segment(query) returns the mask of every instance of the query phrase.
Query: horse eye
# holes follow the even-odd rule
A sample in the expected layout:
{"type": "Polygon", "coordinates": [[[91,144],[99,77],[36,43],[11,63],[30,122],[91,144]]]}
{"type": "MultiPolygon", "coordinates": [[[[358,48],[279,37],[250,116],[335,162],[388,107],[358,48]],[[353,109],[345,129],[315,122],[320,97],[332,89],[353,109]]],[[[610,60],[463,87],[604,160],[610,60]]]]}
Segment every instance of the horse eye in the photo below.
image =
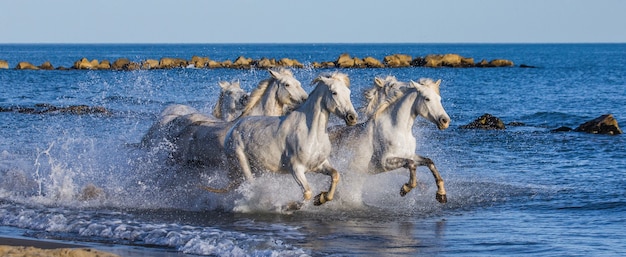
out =
{"type": "Polygon", "coordinates": [[[425,102],[426,100],[427,102],[430,101],[430,98],[425,98],[425,102]]]}
{"type": "Polygon", "coordinates": [[[289,87],[290,87],[290,84],[287,84],[284,86],[289,87]]]}
{"type": "Polygon", "coordinates": [[[337,92],[333,91],[332,90],[332,95],[337,95],[337,92]]]}

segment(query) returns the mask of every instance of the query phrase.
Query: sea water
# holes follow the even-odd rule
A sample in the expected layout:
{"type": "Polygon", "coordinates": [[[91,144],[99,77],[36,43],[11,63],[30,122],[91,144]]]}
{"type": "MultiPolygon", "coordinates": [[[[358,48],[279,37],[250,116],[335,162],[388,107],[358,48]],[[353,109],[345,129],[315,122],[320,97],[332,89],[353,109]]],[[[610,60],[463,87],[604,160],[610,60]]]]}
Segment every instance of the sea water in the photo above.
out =
{"type": "MultiPolygon", "coordinates": [[[[61,107],[78,105],[103,106],[111,113],[79,115],[63,113],[30,114],[14,111],[0,112],[0,232],[4,235],[132,248],[155,249],[171,256],[198,255],[237,256],[411,256],[479,256],[483,255],[608,256],[626,255],[626,138],[622,135],[613,136],[550,131],[561,126],[573,127],[608,112],[623,124],[626,116],[626,44],[289,44],[39,45],[0,45],[0,59],[7,60],[12,68],[22,60],[38,65],[48,60],[55,66],[69,67],[80,58],[113,60],[123,57],[137,62],[164,57],[191,58],[194,54],[221,61],[242,56],[253,58],[292,58],[306,64],[316,61],[333,61],[344,52],[362,58],[369,56],[382,60],[387,55],[399,53],[415,56],[454,53],[480,61],[500,58],[515,61],[516,68],[419,68],[341,69],[350,76],[353,102],[357,108],[364,105],[362,90],[371,86],[374,77],[392,75],[405,82],[425,77],[442,80],[442,104],[453,121],[449,129],[442,131],[419,117],[413,129],[418,145],[417,153],[433,159],[446,183],[448,203],[442,205],[435,200],[435,181],[425,167],[418,168],[419,186],[403,198],[399,194],[400,186],[408,180],[408,172],[401,170],[370,176],[346,169],[342,173],[336,199],[321,206],[306,205],[294,213],[281,213],[282,204],[301,199],[301,192],[290,175],[265,175],[227,195],[212,194],[200,188],[215,182],[224,172],[173,163],[164,148],[142,149],[135,146],[168,104],[186,104],[209,114],[219,95],[218,81],[239,81],[244,89],[251,90],[269,74],[265,70],[203,69],[140,70],[131,72],[72,70],[0,70],[0,107],[5,109],[32,108],[45,104],[61,107]],[[501,131],[470,130],[458,128],[487,112],[507,122],[524,123],[501,131]],[[94,197],[86,198],[83,191],[89,187],[102,190],[94,197]],[[536,68],[519,68],[522,63],[536,68]]],[[[334,71],[306,68],[293,70],[307,92],[311,92],[310,81],[321,72],[334,71]]],[[[325,175],[307,174],[315,193],[326,188],[329,179],[325,175]]]]}

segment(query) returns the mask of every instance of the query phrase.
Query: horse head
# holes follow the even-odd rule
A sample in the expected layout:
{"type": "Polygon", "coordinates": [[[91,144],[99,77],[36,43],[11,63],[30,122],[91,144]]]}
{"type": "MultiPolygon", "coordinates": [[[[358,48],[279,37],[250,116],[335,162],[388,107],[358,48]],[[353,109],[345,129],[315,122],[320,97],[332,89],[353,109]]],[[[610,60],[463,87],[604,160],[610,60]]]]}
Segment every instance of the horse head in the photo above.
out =
{"type": "Polygon", "coordinates": [[[273,70],[270,69],[269,72],[274,81],[278,87],[276,93],[276,97],[278,101],[281,105],[288,106],[295,106],[300,104],[304,102],[308,97],[307,92],[302,88],[301,84],[298,80],[293,77],[293,73],[289,70],[285,69],[273,70]]]}
{"type": "Polygon", "coordinates": [[[239,81],[232,82],[226,82],[222,81],[218,83],[221,88],[220,96],[217,103],[213,110],[213,115],[218,118],[230,121],[238,116],[237,112],[241,112],[246,106],[248,102],[249,98],[249,94],[242,89],[240,85],[239,81]]]}
{"type": "Polygon", "coordinates": [[[315,89],[320,88],[319,84],[322,84],[326,85],[325,90],[326,90],[323,94],[323,98],[322,102],[326,109],[332,113],[344,119],[345,123],[349,126],[356,125],[358,117],[350,98],[350,80],[346,74],[336,72],[328,75],[321,75],[312,82],[319,85],[315,89]]]}
{"type": "Polygon", "coordinates": [[[441,80],[434,81],[430,79],[420,79],[419,82],[410,81],[410,86],[419,92],[420,101],[416,101],[415,109],[418,115],[421,116],[435,124],[441,130],[448,128],[450,124],[450,118],[446,112],[442,105],[439,87],[440,87],[441,80]]]}

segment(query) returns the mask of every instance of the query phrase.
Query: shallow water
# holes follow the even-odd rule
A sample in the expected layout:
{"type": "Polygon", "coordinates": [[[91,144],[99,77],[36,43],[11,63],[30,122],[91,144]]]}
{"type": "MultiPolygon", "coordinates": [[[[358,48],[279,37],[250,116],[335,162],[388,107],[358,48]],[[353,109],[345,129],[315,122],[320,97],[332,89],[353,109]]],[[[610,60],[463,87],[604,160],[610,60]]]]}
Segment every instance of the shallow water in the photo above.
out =
{"type": "MultiPolygon", "coordinates": [[[[305,205],[302,210],[289,214],[280,213],[280,207],[302,195],[290,175],[267,175],[226,196],[201,191],[198,184],[215,182],[223,171],[180,166],[167,160],[164,149],[145,150],[134,147],[164,108],[171,103],[187,104],[208,113],[217,99],[219,80],[239,80],[247,91],[269,75],[264,70],[197,69],[158,70],[125,72],[103,71],[32,71],[0,70],[0,107],[32,107],[40,103],[64,106],[83,104],[108,108],[112,115],[30,114],[0,111],[0,225],[4,234],[167,250],[174,253],[208,255],[337,255],[443,255],[488,255],[613,256],[625,254],[626,224],[626,141],[623,136],[594,135],[572,132],[553,133],[549,130],[562,126],[573,127],[605,113],[612,113],[620,122],[626,114],[626,44],[569,44],[541,45],[478,44],[304,45],[0,45],[0,56],[13,66],[19,61],[29,61],[37,66],[47,60],[66,67],[82,57],[113,60],[121,56],[137,61],[149,58],[207,56],[220,61],[243,55],[247,57],[294,58],[303,63],[335,60],[343,51],[359,57],[372,56],[381,60],[387,54],[402,53],[418,56],[434,53],[457,53],[477,60],[503,58],[538,68],[456,69],[441,68],[355,69],[341,70],[351,76],[353,101],[357,108],[363,104],[362,89],[369,87],[374,76],[394,75],[401,81],[423,77],[442,79],[442,102],[453,122],[445,132],[419,118],[414,127],[419,154],[432,158],[446,181],[448,203],[442,205],[435,200],[435,184],[427,169],[418,168],[419,187],[403,198],[397,193],[409,174],[399,171],[376,175],[363,175],[344,169],[336,199],[320,207],[305,205]],[[487,112],[508,122],[521,121],[525,126],[510,126],[504,131],[465,130],[458,128],[487,112]],[[81,192],[89,183],[103,189],[105,196],[82,201],[81,192]]],[[[307,85],[321,71],[303,68],[294,72],[309,93],[313,89],[307,85]]],[[[316,192],[326,187],[327,176],[307,175],[316,192]]]]}

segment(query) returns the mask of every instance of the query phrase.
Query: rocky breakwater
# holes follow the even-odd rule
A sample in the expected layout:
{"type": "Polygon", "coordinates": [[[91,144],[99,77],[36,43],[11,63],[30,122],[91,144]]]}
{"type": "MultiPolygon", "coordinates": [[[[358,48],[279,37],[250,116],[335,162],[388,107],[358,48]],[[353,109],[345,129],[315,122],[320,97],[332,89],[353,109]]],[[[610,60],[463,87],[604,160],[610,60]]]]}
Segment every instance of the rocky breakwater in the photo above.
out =
{"type": "MultiPolygon", "coordinates": [[[[388,68],[421,67],[437,68],[442,67],[461,68],[484,67],[514,67],[513,61],[502,59],[496,59],[488,61],[483,59],[479,62],[474,62],[474,58],[463,57],[457,54],[434,54],[421,57],[414,57],[404,54],[396,54],[385,56],[382,61],[370,56],[363,58],[350,56],[347,52],[332,61],[312,62],[306,65],[295,59],[285,58],[280,59],[268,58],[253,59],[245,56],[239,56],[234,61],[230,60],[220,61],[213,60],[208,57],[194,56],[189,60],[181,58],[164,57],[159,60],[151,59],[135,62],[125,58],[120,58],[112,62],[105,60],[82,58],[74,62],[70,69],[59,65],[56,70],[72,69],[83,70],[122,70],[126,71],[139,70],[184,68],[203,68],[214,69],[221,68],[244,69],[266,69],[278,67],[293,68],[301,68],[308,67],[321,69],[326,68],[388,68]]],[[[28,62],[19,62],[14,68],[20,70],[50,70],[55,69],[50,62],[46,62],[38,67],[28,62]]],[[[0,69],[6,69],[10,67],[7,61],[0,60],[0,69]]],[[[519,67],[533,67],[523,64],[519,67]]]]}

